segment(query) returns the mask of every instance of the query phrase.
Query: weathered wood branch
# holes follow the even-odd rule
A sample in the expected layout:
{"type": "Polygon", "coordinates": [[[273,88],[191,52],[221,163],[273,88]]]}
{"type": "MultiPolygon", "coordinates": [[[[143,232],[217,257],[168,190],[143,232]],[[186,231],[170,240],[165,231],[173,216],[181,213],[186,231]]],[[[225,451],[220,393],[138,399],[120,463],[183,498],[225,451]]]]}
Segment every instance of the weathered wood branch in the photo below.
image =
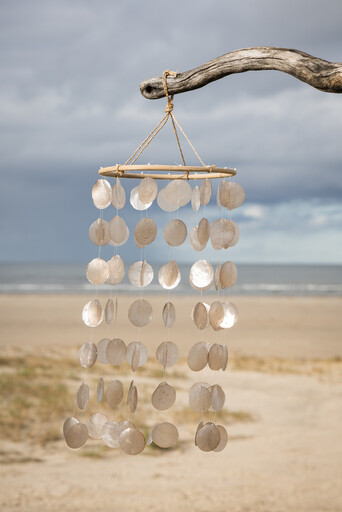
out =
{"type": "MultiPolygon", "coordinates": [[[[342,63],[333,63],[294,49],[270,47],[256,47],[243,49],[234,51],[212,60],[194,69],[180,73],[175,77],[167,76],[167,82],[168,90],[170,95],[178,94],[200,88],[211,82],[232,74],[249,71],[268,70],[277,70],[287,73],[321,91],[333,93],[342,93],[342,63]]],[[[162,77],[156,77],[143,81],[140,85],[141,94],[148,99],[157,99],[165,96],[163,88],[162,77]]]]}

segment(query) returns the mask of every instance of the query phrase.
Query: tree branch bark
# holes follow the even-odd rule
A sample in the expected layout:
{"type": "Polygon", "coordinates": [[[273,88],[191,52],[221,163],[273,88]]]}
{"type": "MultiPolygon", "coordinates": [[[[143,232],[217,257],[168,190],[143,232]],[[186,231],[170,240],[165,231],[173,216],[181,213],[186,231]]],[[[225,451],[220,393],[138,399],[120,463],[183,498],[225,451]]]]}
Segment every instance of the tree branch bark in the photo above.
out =
{"type": "MultiPolygon", "coordinates": [[[[169,94],[173,95],[193,90],[204,86],[211,82],[232,74],[249,71],[268,70],[277,70],[287,73],[321,91],[333,93],[342,93],[342,63],[334,63],[320,59],[298,50],[292,49],[269,47],[256,47],[243,49],[234,51],[212,60],[194,69],[180,73],[175,77],[167,76],[167,85],[169,94]]],[[[157,99],[165,96],[161,77],[155,77],[144,81],[140,85],[141,94],[148,99],[157,99]]]]}

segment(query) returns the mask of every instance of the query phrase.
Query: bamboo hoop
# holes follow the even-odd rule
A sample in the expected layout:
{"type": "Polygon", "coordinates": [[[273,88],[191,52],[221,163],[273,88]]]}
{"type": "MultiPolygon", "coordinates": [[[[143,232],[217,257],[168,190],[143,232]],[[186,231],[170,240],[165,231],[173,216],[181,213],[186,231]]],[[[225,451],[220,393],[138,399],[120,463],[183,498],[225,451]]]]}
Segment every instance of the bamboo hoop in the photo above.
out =
{"type": "Polygon", "coordinates": [[[125,178],[136,179],[142,179],[148,177],[160,180],[174,180],[178,179],[183,180],[210,179],[222,178],[236,176],[236,170],[227,168],[216,167],[215,165],[205,166],[193,166],[171,165],[124,165],[116,164],[118,165],[108,167],[100,168],[98,172],[101,176],[125,178]],[[166,174],[162,174],[154,171],[159,171],[166,174]]]}

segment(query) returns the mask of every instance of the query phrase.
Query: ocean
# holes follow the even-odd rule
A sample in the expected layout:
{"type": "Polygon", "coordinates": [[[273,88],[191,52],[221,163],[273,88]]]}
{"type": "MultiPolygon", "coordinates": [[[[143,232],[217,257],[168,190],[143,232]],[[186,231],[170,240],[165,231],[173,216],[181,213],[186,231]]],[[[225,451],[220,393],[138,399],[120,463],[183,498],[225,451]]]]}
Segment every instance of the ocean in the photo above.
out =
{"type": "MultiPolygon", "coordinates": [[[[235,284],[228,292],[233,295],[257,295],[270,296],[274,295],[297,296],[342,296],[342,265],[263,265],[237,264],[238,272],[238,278],[235,284]]],[[[40,294],[87,293],[94,294],[94,286],[89,283],[85,276],[86,263],[60,263],[56,264],[48,263],[32,263],[28,264],[14,263],[0,263],[0,293],[40,294]]],[[[190,285],[188,277],[189,275],[190,265],[179,265],[182,276],[181,281],[177,288],[172,291],[173,294],[199,294],[190,285]]],[[[144,294],[150,293],[155,294],[163,292],[156,276],[161,265],[153,264],[154,278],[151,284],[144,289],[144,294]]],[[[125,278],[117,287],[118,292],[137,294],[137,290],[128,281],[126,268],[125,278]]],[[[107,293],[110,289],[110,285],[103,285],[98,289],[107,293]]],[[[214,287],[210,290],[214,292],[214,287]]]]}

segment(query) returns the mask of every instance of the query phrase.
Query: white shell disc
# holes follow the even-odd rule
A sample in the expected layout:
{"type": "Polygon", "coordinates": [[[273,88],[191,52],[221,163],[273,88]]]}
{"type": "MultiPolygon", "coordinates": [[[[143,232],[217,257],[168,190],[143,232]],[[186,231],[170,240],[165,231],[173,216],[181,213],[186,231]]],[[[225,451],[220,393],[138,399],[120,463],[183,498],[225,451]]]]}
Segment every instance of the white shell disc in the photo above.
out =
{"type": "Polygon", "coordinates": [[[208,360],[208,365],[210,369],[216,371],[221,369],[222,368],[223,356],[223,352],[222,345],[215,343],[210,347],[209,351],[208,360]]]}
{"type": "Polygon", "coordinates": [[[161,286],[165,289],[174,289],[179,283],[181,279],[181,274],[178,266],[175,260],[171,260],[166,264],[161,267],[158,274],[158,280],[161,286]]]}
{"type": "Polygon", "coordinates": [[[138,186],[138,195],[141,202],[141,203],[150,205],[155,199],[157,197],[158,189],[157,183],[156,180],[150,177],[147,177],[140,181],[140,182],[138,186]]]}
{"type": "Polygon", "coordinates": [[[80,365],[84,368],[88,368],[92,367],[95,363],[97,358],[97,350],[96,345],[92,342],[85,342],[81,347],[78,354],[79,360],[80,365]]]}
{"type": "Polygon", "coordinates": [[[190,231],[189,238],[190,244],[193,249],[199,252],[200,251],[202,251],[205,247],[205,245],[200,244],[200,243],[198,239],[198,232],[197,234],[198,227],[196,226],[190,231]]]}
{"type": "Polygon", "coordinates": [[[242,186],[239,184],[235,182],[229,182],[229,200],[227,205],[226,206],[228,210],[231,210],[236,208],[242,205],[245,199],[245,192],[242,186]]]}
{"type": "Polygon", "coordinates": [[[214,249],[219,250],[223,248],[226,249],[231,246],[230,245],[235,236],[235,227],[233,222],[223,218],[221,218],[212,222],[210,226],[210,238],[212,245],[214,249]]]}
{"type": "Polygon", "coordinates": [[[139,221],[136,225],[134,233],[134,237],[137,244],[141,248],[152,243],[155,239],[157,234],[157,227],[155,222],[151,218],[145,217],[139,221]]]}
{"type": "Polygon", "coordinates": [[[125,271],[124,268],[124,263],[120,255],[114,255],[108,262],[109,275],[108,278],[108,283],[112,285],[116,285],[120,283],[122,280],[124,276],[125,271]]]}
{"type": "Polygon", "coordinates": [[[134,424],[131,421],[123,420],[118,423],[118,428],[120,433],[129,428],[136,428],[134,424]]]}
{"type": "Polygon", "coordinates": [[[93,299],[87,303],[84,307],[82,311],[82,318],[85,324],[90,327],[95,327],[101,324],[103,320],[104,316],[104,312],[101,305],[100,301],[97,299],[93,299]]]}
{"type": "Polygon", "coordinates": [[[224,302],[224,306],[225,310],[224,318],[221,324],[220,323],[220,327],[224,329],[227,328],[231,328],[237,322],[238,318],[238,312],[237,308],[234,303],[230,302],[224,302]]]}
{"type": "Polygon", "coordinates": [[[237,270],[236,266],[233,262],[227,261],[221,266],[220,275],[220,281],[222,289],[228,288],[234,285],[237,279],[237,270]]]}
{"type": "Polygon", "coordinates": [[[110,184],[107,180],[99,179],[94,183],[92,190],[92,196],[93,202],[95,207],[99,209],[104,209],[108,207],[111,203],[112,199],[112,189],[110,184]]]}
{"type": "Polygon", "coordinates": [[[192,192],[191,199],[191,203],[193,211],[196,212],[199,210],[200,206],[200,190],[198,186],[195,186],[192,192]]]}
{"type": "Polygon", "coordinates": [[[199,223],[198,225],[197,232],[197,237],[200,244],[200,245],[205,247],[209,239],[210,231],[210,225],[207,219],[206,218],[202,218],[199,223]]]}
{"type": "Polygon", "coordinates": [[[83,382],[82,383],[79,388],[77,394],[77,400],[76,398],[77,405],[81,410],[86,408],[87,405],[89,400],[89,389],[88,385],[83,382]]]}
{"type": "Polygon", "coordinates": [[[209,387],[206,383],[196,383],[190,388],[189,395],[189,405],[192,410],[196,412],[202,413],[206,411],[210,408],[211,402],[211,397],[209,387]]]}
{"type": "Polygon", "coordinates": [[[138,327],[143,327],[149,324],[152,319],[152,307],[150,303],[144,299],[138,299],[130,305],[128,313],[128,317],[132,324],[138,327]]]}
{"type": "Polygon", "coordinates": [[[127,347],[126,361],[131,367],[133,372],[138,368],[146,363],[148,357],[148,353],[147,349],[143,343],[139,342],[131,342],[127,347]]]}
{"type": "Polygon", "coordinates": [[[234,238],[232,240],[229,244],[229,247],[233,247],[234,246],[238,243],[240,236],[240,229],[237,223],[233,221],[230,222],[233,224],[235,232],[234,238]]]}
{"type": "Polygon", "coordinates": [[[114,303],[112,299],[108,299],[105,306],[105,320],[108,325],[112,322],[114,314],[114,303]]]}
{"type": "Polygon", "coordinates": [[[115,183],[112,188],[112,205],[117,209],[122,209],[125,205],[126,200],[126,196],[125,191],[120,182],[120,180],[117,176],[115,183]]]}
{"type": "Polygon", "coordinates": [[[168,448],[175,445],[177,443],[179,435],[176,426],[168,422],[157,423],[152,432],[152,439],[154,443],[161,448],[168,448]]]}
{"type": "Polygon", "coordinates": [[[172,366],[178,362],[179,358],[179,352],[178,348],[176,344],[170,341],[162,342],[158,347],[156,351],[156,357],[158,361],[164,368],[172,366]]]}
{"type": "Polygon", "coordinates": [[[225,371],[227,367],[228,361],[228,350],[226,345],[222,345],[222,370],[225,371]]]}
{"type": "Polygon", "coordinates": [[[167,223],[164,229],[164,238],[168,245],[175,247],[183,244],[186,238],[187,234],[187,230],[186,226],[184,222],[178,219],[174,219],[167,223]]]}
{"type": "Polygon", "coordinates": [[[110,341],[110,339],[108,338],[102,338],[97,344],[97,361],[102,364],[108,364],[108,362],[106,354],[107,347],[110,341]]]}
{"type": "Polygon", "coordinates": [[[220,441],[218,445],[213,451],[215,452],[219,452],[223,450],[227,444],[228,440],[228,435],[226,430],[223,426],[219,425],[216,425],[220,433],[220,441]]]}
{"type": "Polygon", "coordinates": [[[219,192],[218,197],[221,205],[225,207],[229,204],[230,193],[230,189],[229,184],[226,180],[223,180],[220,185],[218,191],[219,192]]]}
{"type": "Polygon", "coordinates": [[[140,201],[138,190],[138,186],[131,190],[130,197],[130,202],[133,208],[139,211],[142,211],[147,209],[151,206],[152,202],[150,203],[145,204],[140,201]]]}
{"type": "Polygon", "coordinates": [[[97,399],[98,403],[101,403],[103,399],[104,393],[104,381],[102,377],[100,377],[98,381],[97,390],[97,399]]]}
{"type": "Polygon", "coordinates": [[[154,408],[158,410],[166,410],[170,408],[174,403],[176,399],[176,392],[174,388],[165,382],[161,382],[154,391],[151,398],[151,402],[154,408]]]}
{"type": "Polygon", "coordinates": [[[211,305],[209,313],[209,321],[214,330],[219,330],[222,328],[221,325],[224,320],[225,312],[225,303],[222,301],[216,301],[211,305]]]}
{"type": "Polygon", "coordinates": [[[96,221],[92,223],[89,229],[89,237],[92,243],[98,246],[103,246],[109,243],[110,239],[109,232],[109,223],[99,217],[96,221]]]}
{"type": "Polygon", "coordinates": [[[218,291],[221,287],[220,278],[220,274],[221,266],[220,261],[219,261],[215,270],[214,278],[215,288],[218,291]]]}
{"type": "Polygon", "coordinates": [[[75,449],[79,448],[85,444],[88,438],[88,430],[86,425],[80,422],[70,426],[67,430],[65,434],[65,441],[69,447],[75,449]]]}
{"type": "Polygon", "coordinates": [[[120,433],[121,433],[117,423],[115,422],[108,422],[104,424],[102,431],[102,439],[105,445],[111,448],[119,448],[119,437],[120,433]]]}
{"type": "Polygon", "coordinates": [[[110,244],[116,246],[120,246],[124,244],[127,240],[129,236],[129,230],[123,218],[117,215],[113,217],[109,223],[110,244]]]}
{"type": "Polygon", "coordinates": [[[104,284],[107,280],[109,275],[109,269],[106,261],[101,258],[95,258],[91,260],[87,266],[86,272],[86,276],[88,280],[91,284],[98,285],[104,284]]]}
{"type": "Polygon", "coordinates": [[[203,369],[206,365],[208,361],[208,348],[206,342],[198,342],[190,349],[187,360],[189,368],[193,371],[199,371],[203,369]]]}
{"type": "Polygon", "coordinates": [[[106,390],[106,400],[109,406],[113,407],[113,408],[117,407],[120,403],[122,399],[123,395],[123,388],[122,383],[118,380],[114,380],[109,383],[106,390]]]}
{"type": "Polygon", "coordinates": [[[209,422],[202,426],[197,432],[196,441],[197,446],[203,451],[207,452],[212,451],[217,448],[220,442],[221,436],[219,429],[213,423],[209,422]]]}
{"type": "Polygon", "coordinates": [[[67,430],[72,426],[80,422],[74,417],[69,417],[64,421],[63,428],[63,436],[65,437],[67,430]]]}
{"type": "Polygon", "coordinates": [[[113,366],[117,366],[121,364],[124,360],[126,356],[127,350],[125,343],[120,338],[115,338],[110,340],[107,346],[106,351],[106,356],[108,363],[112,364],[113,366]]]}
{"type": "Polygon", "coordinates": [[[145,440],[144,436],[140,431],[135,428],[127,428],[120,433],[119,440],[120,448],[126,453],[130,455],[134,455],[138,454],[142,452],[145,446],[145,440]]]}
{"type": "Polygon", "coordinates": [[[212,187],[211,180],[208,179],[204,179],[201,184],[200,189],[200,203],[204,206],[208,204],[210,200],[212,192],[212,187]]]}
{"type": "Polygon", "coordinates": [[[102,434],[103,426],[108,422],[108,418],[104,415],[100,413],[96,413],[91,415],[88,419],[86,423],[86,425],[88,429],[89,436],[94,439],[100,439],[102,438],[102,434]]]}
{"type": "Polygon", "coordinates": [[[138,401],[138,394],[137,387],[135,386],[133,381],[132,381],[130,386],[127,398],[127,404],[129,405],[131,413],[133,414],[135,411],[137,407],[138,401]]]}
{"type": "Polygon", "coordinates": [[[164,187],[158,194],[157,199],[157,203],[158,205],[163,211],[168,212],[173,212],[177,210],[178,208],[177,204],[172,203],[169,201],[169,197],[167,191],[167,187],[164,187]]]}
{"type": "Polygon", "coordinates": [[[192,317],[195,324],[198,329],[202,330],[206,328],[208,324],[208,317],[209,305],[206,304],[201,302],[198,302],[194,307],[192,311],[192,317]]]}
{"type": "Polygon", "coordinates": [[[165,194],[167,198],[168,202],[174,205],[178,208],[184,206],[191,200],[192,190],[190,184],[184,180],[180,180],[176,179],[169,183],[165,189],[165,194]]]}
{"type": "Polygon", "coordinates": [[[145,287],[150,284],[153,279],[154,274],[152,266],[144,260],[142,261],[138,261],[132,264],[128,272],[128,276],[129,280],[133,286],[141,287],[145,287]]]}
{"type": "Polygon", "coordinates": [[[217,384],[215,384],[209,388],[210,393],[211,397],[211,408],[215,411],[220,411],[223,409],[225,401],[225,394],[221,386],[217,384]]]}
{"type": "Polygon", "coordinates": [[[214,277],[214,273],[212,265],[206,260],[199,260],[193,264],[190,270],[190,283],[192,287],[198,290],[206,290],[210,288],[213,282],[214,277]]]}
{"type": "Polygon", "coordinates": [[[170,328],[172,327],[175,321],[176,317],[176,313],[174,305],[170,301],[166,302],[163,308],[162,314],[163,322],[165,327],[170,328]]]}

